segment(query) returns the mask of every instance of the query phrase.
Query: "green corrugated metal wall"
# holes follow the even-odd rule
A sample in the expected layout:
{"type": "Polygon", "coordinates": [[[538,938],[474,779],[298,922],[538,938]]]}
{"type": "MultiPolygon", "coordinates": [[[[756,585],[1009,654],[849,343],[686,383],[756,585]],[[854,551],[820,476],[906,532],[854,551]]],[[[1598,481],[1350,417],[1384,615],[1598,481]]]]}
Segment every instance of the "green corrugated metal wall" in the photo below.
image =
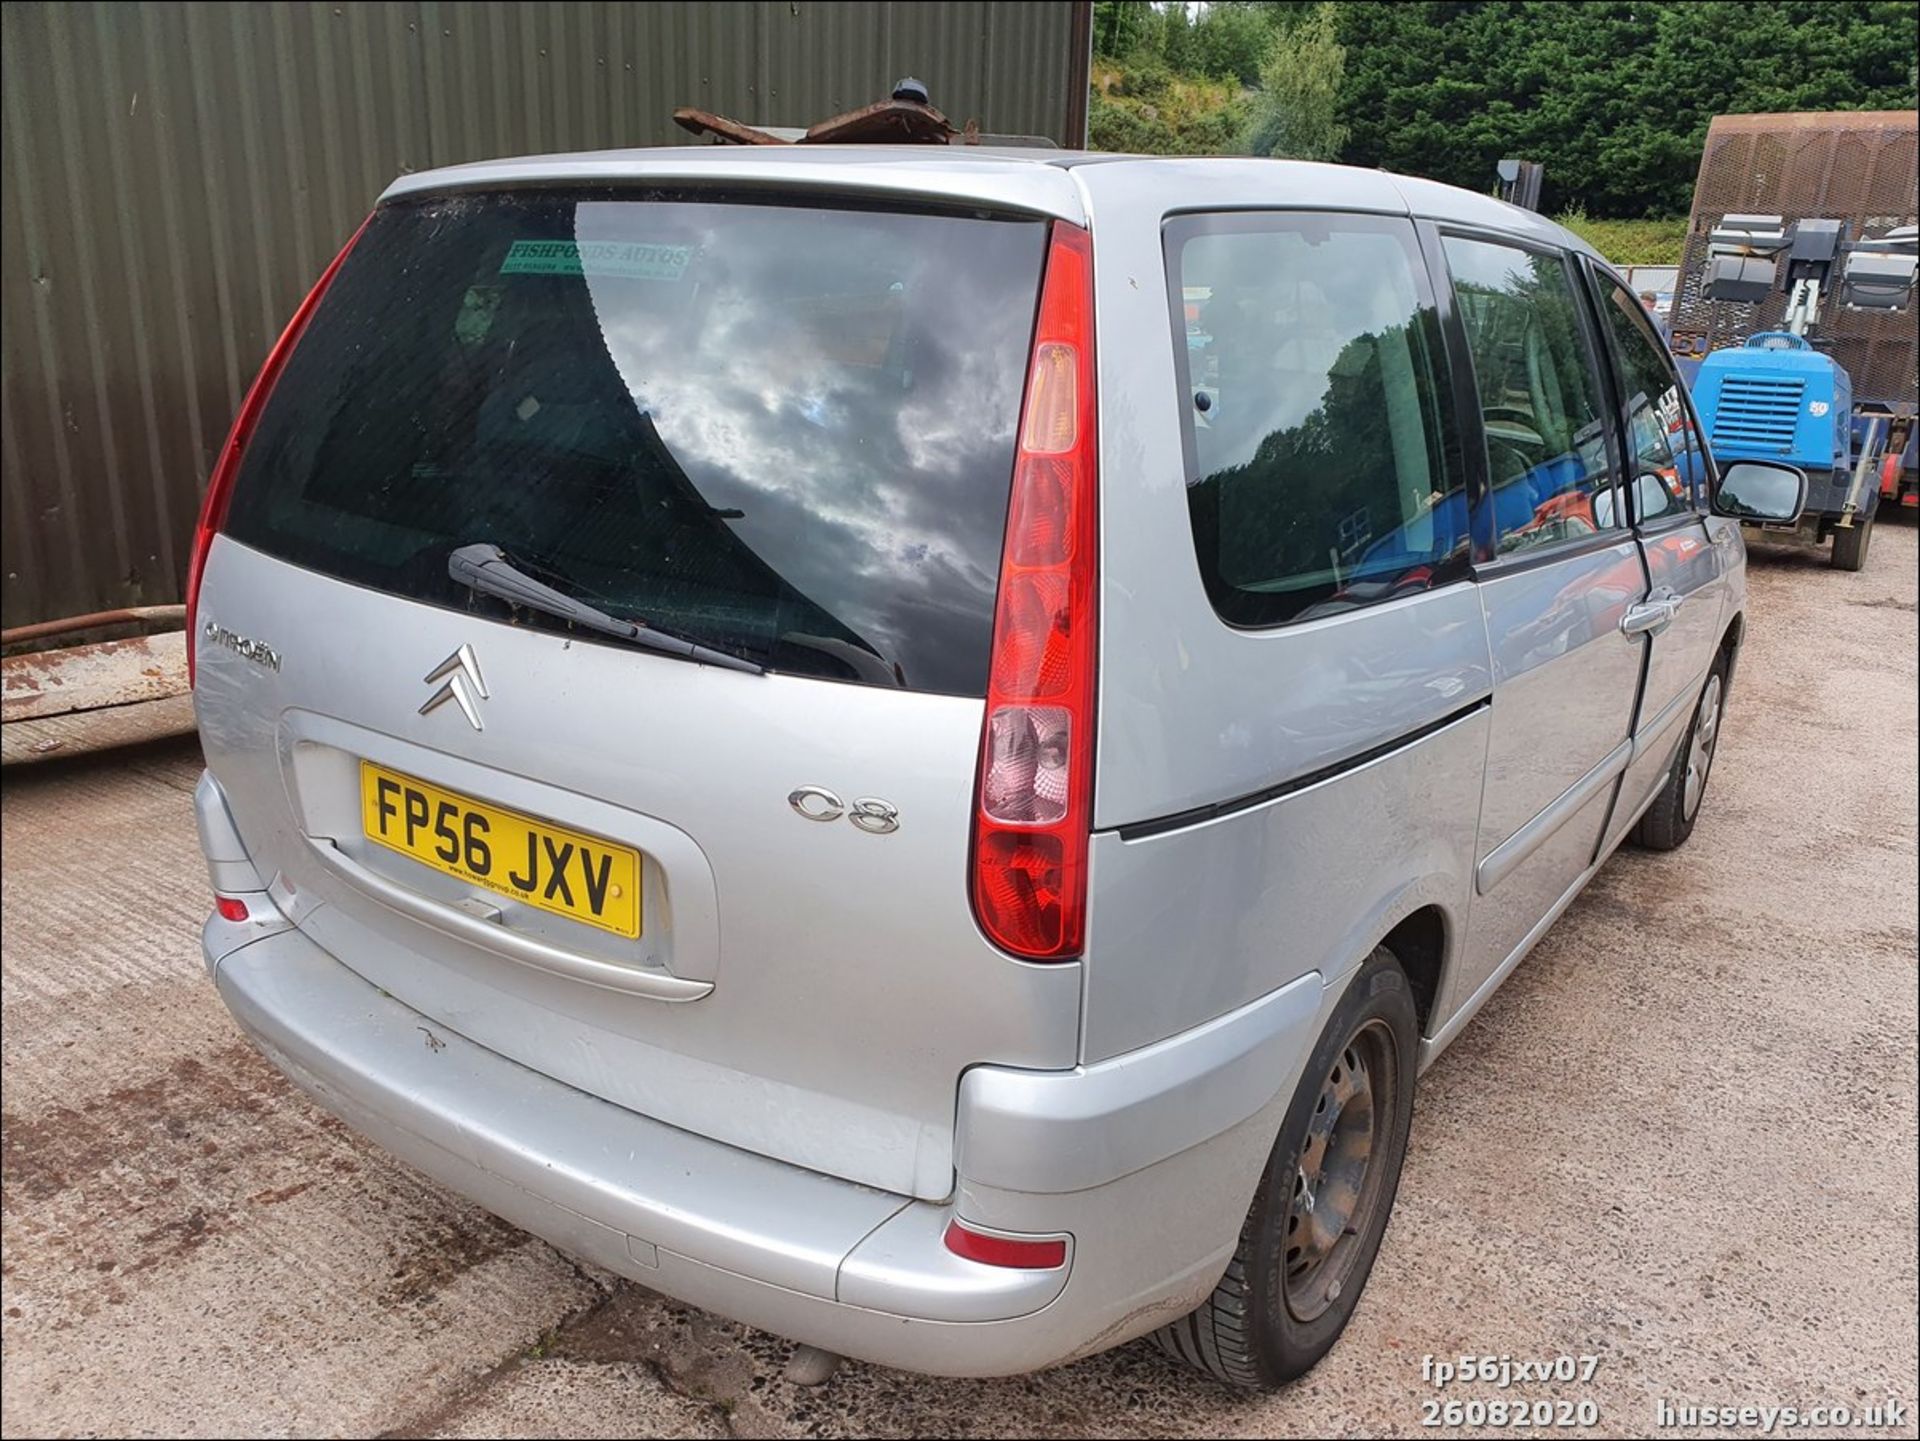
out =
{"type": "Polygon", "coordinates": [[[301,295],[388,182],[399,173],[491,156],[678,142],[670,110],[689,103],[762,124],[801,124],[881,98],[899,75],[917,74],[956,123],[977,115],[987,130],[1083,141],[1090,6],[1084,3],[460,3],[122,3],[9,3],[0,10],[0,432],[0,555],[4,625],[179,597],[199,494],[248,379],[301,295]]]}

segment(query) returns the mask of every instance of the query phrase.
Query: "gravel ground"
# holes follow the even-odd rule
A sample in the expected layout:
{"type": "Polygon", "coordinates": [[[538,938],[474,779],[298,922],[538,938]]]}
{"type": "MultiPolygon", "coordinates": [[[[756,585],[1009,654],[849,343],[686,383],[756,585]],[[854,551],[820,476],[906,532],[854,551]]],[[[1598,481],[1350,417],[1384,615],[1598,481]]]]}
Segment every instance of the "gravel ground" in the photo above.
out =
{"type": "Polygon", "coordinates": [[[1035,1378],[944,1382],[852,1363],[817,1391],[782,1381],[788,1345],[586,1269],[409,1172],[308,1104],[241,1040],[202,973],[195,937],[208,900],[188,803],[199,760],[191,742],[7,774],[4,790],[4,1433],[803,1436],[1310,1435],[1418,1433],[1425,1401],[1592,1401],[1600,1434],[1643,1434],[1670,1405],[1907,1405],[1892,1435],[1916,1435],[1916,1309],[1916,534],[1912,520],[1881,528],[1866,572],[1843,576],[1799,550],[1755,551],[1747,644],[1703,820],[1680,853],[1619,855],[1423,1082],[1401,1199],[1365,1302],[1333,1357],[1284,1395],[1247,1398],[1183,1372],[1141,1342],[1035,1378]],[[1586,1382],[1435,1388],[1421,1379],[1422,1356],[1598,1357],[1586,1382]]]}

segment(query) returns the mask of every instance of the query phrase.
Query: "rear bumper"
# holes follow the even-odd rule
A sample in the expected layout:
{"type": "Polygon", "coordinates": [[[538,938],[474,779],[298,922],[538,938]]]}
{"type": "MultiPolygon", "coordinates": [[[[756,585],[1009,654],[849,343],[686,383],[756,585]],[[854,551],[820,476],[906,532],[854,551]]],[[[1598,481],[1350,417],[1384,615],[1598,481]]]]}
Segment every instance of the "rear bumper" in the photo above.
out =
{"type": "Polygon", "coordinates": [[[1135,1337],[1199,1304],[1223,1271],[1322,1000],[1317,975],[1194,1033],[1193,1048],[1170,1044],[1073,1073],[971,1072],[965,1089],[988,1098],[961,1132],[985,1173],[975,1181],[962,1169],[951,1204],[918,1201],[823,1176],[679,1130],[568,1087],[448,1031],[369,984],[295,928],[243,933],[214,918],[204,943],[219,992],[244,1030],[294,1082],[352,1126],[458,1192],[567,1251],[679,1299],[780,1334],[879,1363],[942,1375],[998,1375],[1037,1369],[1135,1337]],[[956,1211],[984,1229],[1069,1235],[1067,1263],[1051,1271],[1013,1270],[966,1261],[946,1250],[941,1236],[956,1211]],[[1025,1154],[1035,1180],[1014,1191],[1025,1154]],[[1185,1148],[1175,1144],[1176,1111],[1185,1113],[1185,1148]]]}

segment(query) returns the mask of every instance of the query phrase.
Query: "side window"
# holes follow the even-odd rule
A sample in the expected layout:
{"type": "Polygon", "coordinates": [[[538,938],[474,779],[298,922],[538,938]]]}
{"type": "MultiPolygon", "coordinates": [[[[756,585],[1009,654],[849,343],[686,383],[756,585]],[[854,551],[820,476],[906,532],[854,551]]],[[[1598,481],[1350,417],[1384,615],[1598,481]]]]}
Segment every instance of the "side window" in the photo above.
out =
{"type": "Polygon", "coordinates": [[[1476,239],[1448,236],[1443,243],[1472,358],[1486,444],[1496,552],[1505,555],[1580,538],[1622,526],[1612,479],[1600,385],[1581,331],[1576,293],[1566,266],[1559,257],[1476,239]]]}
{"type": "Polygon", "coordinates": [[[1637,519],[1644,522],[1707,506],[1707,455],[1670,359],[1653,334],[1638,299],[1612,281],[1602,278],[1604,324],[1621,380],[1626,407],[1628,457],[1637,519]]]}
{"type": "Polygon", "coordinates": [[[1286,214],[1176,217],[1165,229],[1167,268],[1180,377],[1190,517],[1200,573],[1216,611],[1231,624],[1261,626],[1330,613],[1419,590],[1464,575],[1471,546],[1465,495],[1450,418],[1437,316],[1411,223],[1363,216],[1286,214]]]}

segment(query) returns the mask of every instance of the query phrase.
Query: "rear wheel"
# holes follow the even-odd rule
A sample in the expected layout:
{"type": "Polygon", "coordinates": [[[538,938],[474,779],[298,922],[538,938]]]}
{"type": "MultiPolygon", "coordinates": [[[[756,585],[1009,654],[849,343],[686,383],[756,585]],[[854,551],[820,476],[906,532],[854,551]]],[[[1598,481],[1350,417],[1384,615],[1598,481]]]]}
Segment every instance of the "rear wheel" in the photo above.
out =
{"type": "Polygon", "coordinates": [[[1852,526],[1834,530],[1830,566],[1848,572],[1857,572],[1863,569],[1870,545],[1874,517],[1870,515],[1863,519],[1857,519],[1852,526]]]}
{"type": "Polygon", "coordinates": [[[1304,1374],[1330,1350],[1353,1313],[1379,1248],[1396,1193],[1411,1117],[1418,1025],[1408,980],[1392,953],[1380,947],[1362,965],[1314,1048],[1242,1230],[1238,1249],[1211,1297],[1197,1311],[1155,1333],[1155,1342],[1170,1354],[1227,1383],[1250,1388],[1273,1388],[1304,1374]]]}
{"type": "Polygon", "coordinates": [[[1693,832],[1716,751],[1723,714],[1729,661],[1724,649],[1717,656],[1700,697],[1687,734],[1662,792],[1638,823],[1632,837],[1641,847],[1657,850],[1671,850],[1684,843],[1693,832]]]}

